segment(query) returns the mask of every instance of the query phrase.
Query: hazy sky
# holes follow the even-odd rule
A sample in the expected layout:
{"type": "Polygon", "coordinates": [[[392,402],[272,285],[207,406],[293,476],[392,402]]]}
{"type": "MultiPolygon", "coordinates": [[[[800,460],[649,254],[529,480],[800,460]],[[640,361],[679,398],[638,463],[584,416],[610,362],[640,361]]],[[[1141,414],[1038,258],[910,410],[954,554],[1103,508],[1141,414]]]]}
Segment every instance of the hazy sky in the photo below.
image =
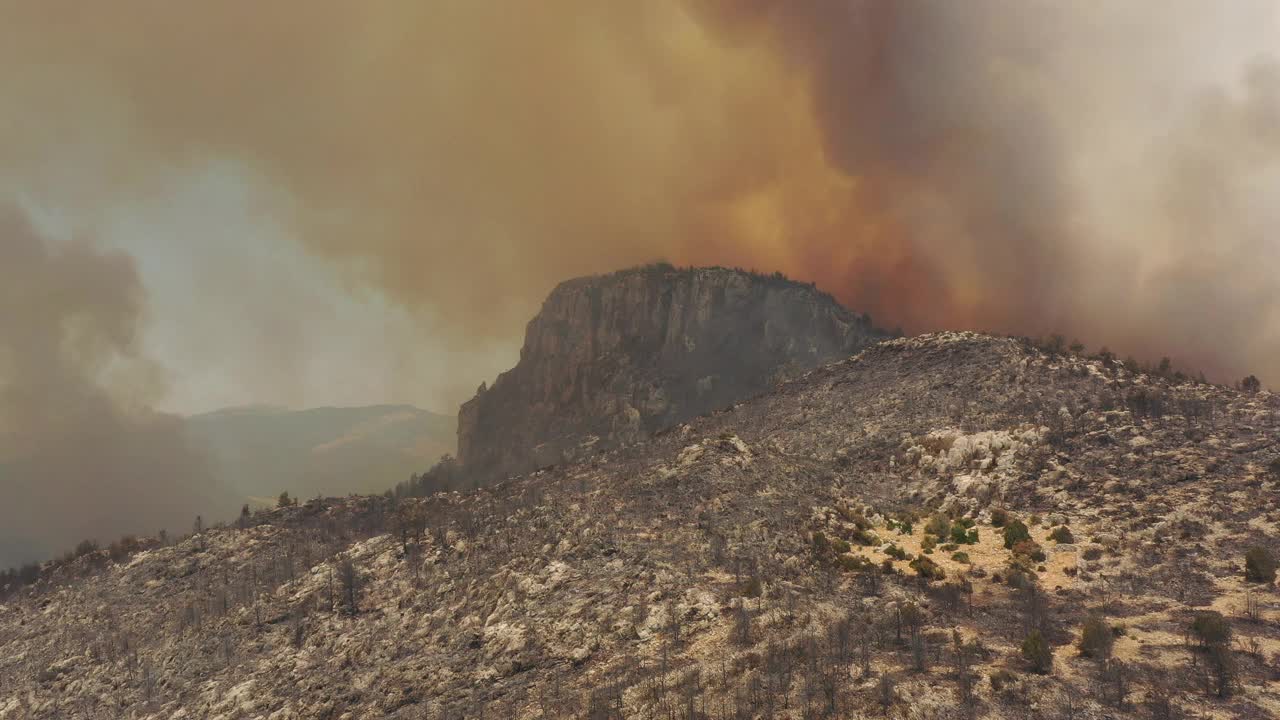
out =
{"type": "MultiPolygon", "coordinates": [[[[1248,372],[1280,385],[1280,23],[1275,0],[1079,2],[1052,0],[554,0],[527,4],[480,0],[223,0],[219,2],[0,0],[0,269],[9,280],[0,317],[0,484],[37,491],[55,467],[68,498],[102,459],[85,450],[80,467],[47,462],[68,448],[150,447],[178,437],[169,415],[253,402],[297,406],[405,401],[446,412],[515,359],[524,324],[556,281],[654,260],[744,266],[814,281],[854,309],[911,332],[951,327],[1069,336],[1233,381],[1248,372]]],[[[177,449],[151,459],[120,452],[111,458],[110,489],[138,492],[192,460],[177,449]]],[[[104,532],[121,528],[94,515],[84,522],[104,532]]]]}
{"type": "MultiPolygon", "coordinates": [[[[156,193],[83,215],[48,198],[44,206],[28,201],[49,238],[86,238],[98,247],[123,251],[133,258],[149,298],[144,324],[145,354],[163,368],[167,381],[157,407],[174,412],[189,413],[242,404],[272,404],[296,407],[408,402],[451,413],[456,399],[438,377],[454,361],[443,338],[436,339],[430,312],[412,313],[375,287],[351,281],[332,262],[315,256],[256,197],[255,181],[238,162],[212,160],[175,177],[156,193]]],[[[489,375],[513,362],[514,341],[490,351],[467,348],[468,378],[489,375]]]]}
{"type": "Polygon", "coordinates": [[[814,279],[852,306],[910,330],[965,326],[1031,333],[1055,329],[1150,356],[1164,354],[1230,377],[1247,369],[1278,381],[1275,284],[1271,191],[1276,189],[1272,122],[1277,24],[1274,2],[1243,0],[1220,6],[1190,0],[1098,4],[984,0],[974,3],[667,0],[645,3],[561,0],[517,10],[501,2],[230,2],[193,5],[134,0],[102,4],[0,0],[0,201],[24,208],[52,243],[70,238],[130,254],[149,298],[142,323],[145,353],[168,378],[157,407],[184,413],[243,403],[305,405],[408,401],[448,412],[480,382],[514,362],[522,325],[551,284],[566,277],[655,259],[738,264],[814,279]],[[1207,306],[1252,316],[1247,326],[1222,322],[1207,306]]]}

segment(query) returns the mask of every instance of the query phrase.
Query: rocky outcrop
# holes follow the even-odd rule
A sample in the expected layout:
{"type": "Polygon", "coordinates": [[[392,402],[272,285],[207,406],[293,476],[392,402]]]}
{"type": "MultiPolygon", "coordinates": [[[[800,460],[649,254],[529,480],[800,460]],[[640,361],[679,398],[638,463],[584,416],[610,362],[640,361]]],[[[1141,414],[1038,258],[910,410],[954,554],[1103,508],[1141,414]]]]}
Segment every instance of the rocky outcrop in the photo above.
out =
{"type": "Polygon", "coordinates": [[[783,380],[835,359],[846,357],[887,336],[873,327],[869,317],[854,314],[812,286],[783,278],[721,268],[677,269],[668,265],[655,265],[606,275],[569,280],[554,289],[528,327],[519,363],[461,407],[458,424],[459,461],[474,478],[511,474],[572,459],[586,449],[631,442],[657,430],[758,394],[783,380]]]}

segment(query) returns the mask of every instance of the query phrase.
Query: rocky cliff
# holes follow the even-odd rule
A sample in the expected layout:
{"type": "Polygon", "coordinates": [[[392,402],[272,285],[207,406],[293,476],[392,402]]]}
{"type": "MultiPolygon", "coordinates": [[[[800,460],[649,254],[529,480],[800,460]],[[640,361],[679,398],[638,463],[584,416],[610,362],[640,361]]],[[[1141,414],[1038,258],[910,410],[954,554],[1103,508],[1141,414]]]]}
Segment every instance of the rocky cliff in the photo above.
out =
{"type": "Polygon", "coordinates": [[[519,363],[461,407],[458,424],[458,458],[473,477],[511,474],[571,459],[585,448],[631,442],[653,431],[758,394],[779,382],[825,363],[855,353],[887,336],[873,327],[869,317],[854,314],[812,286],[782,278],[722,268],[677,269],[668,265],[654,265],[606,275],[569,280],[554,289],[528,327],[519,363]]]}

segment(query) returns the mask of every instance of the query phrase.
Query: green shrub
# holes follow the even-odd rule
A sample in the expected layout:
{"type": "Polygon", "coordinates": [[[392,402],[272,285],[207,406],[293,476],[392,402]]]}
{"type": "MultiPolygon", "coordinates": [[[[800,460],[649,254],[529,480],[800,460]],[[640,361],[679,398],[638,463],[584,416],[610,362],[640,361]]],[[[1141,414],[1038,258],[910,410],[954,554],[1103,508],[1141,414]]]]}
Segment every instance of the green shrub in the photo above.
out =
{"type": "Polygon", "coordinates": [[[939,540],[945,540],[950,532],[951,522],[947,516],[941,513],[936,513],[929,518],[925,528],[926,535],[931,535],[935,537],[939,540]]]}
{"type": "Polygon", "coordinates": [[[1245,557],[1245,571],[1246,579],[1251,582],[1271,583],[1275,581],[1277,564],[1273,555],[1266,548],[1255,546],[1248,550],[1245,557]]]}
{"type": "Polygon", "coordinates": [[[1007,511],[1002,508],[993,508],[990,514],[992,527],[1003,527],[1009,520],[1007,511]]]}
{"type": "Polygon", "coordinates": [[[910,562],[908,566],[916,571],[919,576],[927,580],[941,580],[945,578],[945,571],[931,559],[923,556],[920,556],[910,562]]]}
{"type": "Polygon", "coordinates": [[[812,544],[813,552],[820,555],[828,552],[830,548],[830,544],[824,533],[818,531],[813,533],[812,540],[812,544]]]}
{"type": "Polygon", "coordinates": [[[962,564],[970,564],[971,561],[967,553],[962,551],[960,551],[953,553],[952,558],[955,561],[962,564]]]}
{"type": "Polygon", "coordinates": [[[954,543],[949,543],[942,545],[938,548],[946,552],[953,552],[957,550],[959,546],[954,543]]]}
{"type": "Polygon", "coordinates": [[[1232,632],[1228,622],[1218,611],[1202,611],[1195,614],[1191,627],[1191,632],[1197,639],[1201,647],[1207,648],[1225,646],[1229,644],[1232,632]]]}
{"type": "Polygon", "coordinates": [[[1082,655],[1097,659],[1106,659],[1110,657],[1115,639],[1115,635],[1112,629],[1100,615],[1091,615],[1084,622],[1079,648],[1082,655]]]}
{"type": "Polygon", "coordinates": [[[931,554],[936,546],[937,542],[933,535],[926,535],[921,542],[921,548],[923,553],[927,554],[931,554]]]}
{"type": "Polygon", "coordinates": [[[1026,525],[1018,520],[1014,520],[1006,524],[1002,532],[1004,541],[1004,547],[1007,549],[1012,549],[1016,543],[1025,540],[1030,540],[1031,536],[1026,525]]]}
{"type": "Polygon", "coordinates": [[[1074,537],[1070,530],[1065,526],[1058,526],[1049,534],[1049,538],[1060,544],[1073,544],[1075,541],[1074,537]]]}
{"type": "Polygon", "coordinates": [[[913,521],[909,516],[904,516],[896,519],[891,518],[886,521],[886,529],[891,530],[896,530],[900,533],[910,535],[913,531],[913,521]]]}
{"type": "Polygon", "coordinates": [[[841,554],[848,553],[851,549],[850,543],[838,538],[831,541],[831,546],[836,554],[841,554]]]}
{"type": "Polygon", "coordinates": [[[1032,671],[1039,674],[1047,674],[1052,667],[1053,655],[1052,648],[1039,630],[1032,630],[1021,646],[1022,657],[1027,660],[1032,671]]]}
{"type": "Polygon", "coordinates": [[[838,561],[843,570],[853,572],[862,572],[875,566],[867,557],[860,554],[854,554],[852,555],[841,555],[838,561]]]}
{"type": "Polygon", "coordinates": [[[1042,524],[1042,518],[1037,514],[1032,514],[1028,521],[1031,526],[1038,526],[1042,524]]]}
{"type": "Polygon", "coordinates": [[[886,555],[897,560],[906,560],[909,556],[903,549],[895,544],[891,544],[885,551],[886,555]]]}
{"type": "Polygon", "coordinates": [[[979,536],[977,527],[973,527],[972,521],[958,521],[952,525],[950,532],[950,538],[953,543],[960,544],[977,544],[979,536]]]}

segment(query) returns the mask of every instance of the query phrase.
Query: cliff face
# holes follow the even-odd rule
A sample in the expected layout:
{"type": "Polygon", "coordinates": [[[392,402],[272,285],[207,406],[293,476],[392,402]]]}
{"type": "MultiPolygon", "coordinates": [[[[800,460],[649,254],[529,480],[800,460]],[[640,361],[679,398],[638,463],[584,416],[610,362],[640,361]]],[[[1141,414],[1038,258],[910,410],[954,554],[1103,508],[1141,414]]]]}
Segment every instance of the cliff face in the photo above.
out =
{"type": "Polygon", "coordinates": [[[590,445],[629,442],[651,432],[758,394],[779,381],[856,352],[885,337],[866,316],[855,315],[810,285],[724,268],[677,269],[661,265],[566,281],[550,293],[538,315],[528,325],[519,363],[461,407],[458,428],[458,458],[470,473],[482,475],[512,474],[571,459],[590,445]]]}

